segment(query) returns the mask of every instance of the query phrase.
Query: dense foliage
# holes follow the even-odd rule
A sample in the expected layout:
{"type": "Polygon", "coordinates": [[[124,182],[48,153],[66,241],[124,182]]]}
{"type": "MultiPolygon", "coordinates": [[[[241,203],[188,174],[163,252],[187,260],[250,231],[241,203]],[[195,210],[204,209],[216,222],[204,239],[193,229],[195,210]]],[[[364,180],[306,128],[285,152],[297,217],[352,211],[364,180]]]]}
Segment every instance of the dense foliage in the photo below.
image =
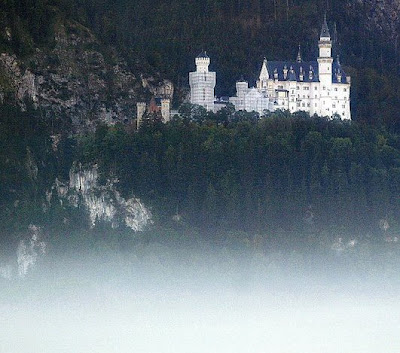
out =
{"type": "Polygon", "coordinates": [[[226,110],[216,114],[187,110],[198,114],[184,115],[167,124],[162,124],[156,119],[149,118],[137,133],[129,133],[123,127],[101,128],[93,135],[82,140],[80,144],[81,158],[88,163],[98,163],[104,174],[117,176],[120,181],[119,187],[127,194],[139,196],[155,207],[163,222],[167,222],[175,215],[181,216],[184,222],[206,229],[219,229],[263,231],[282,230],[286,232],[316,234],[324,231],[347,234],[379,234],[379,220],[386,219],[392,227],[400,215],[400,141],[398,135],[391,134],[382,128],[378,129],[359,124],[316,117],[311,118],[304,113],[291,114],[280,111],[259,119],[256,115],[226,110]]]}
{"type": "Polygon", "coordinates": [[[35,109],[27,102],[27,111],[22,111],[14,105],[0,105],[0,221],[2,225],[0,232],[0,246],[5,244],[12,245],[14,237],[19,232],[26,229],[31,222],[49,223],[53,220],[43,213],[44,198],[57,177],[66,179],[74,156],[73,141],[66,136],[60,135],[52,135],[55,126],[60,122],[56,120],[50,122],[43,120],[40,116],[40,111],[35,109]]]}
{"type": "MultiPolygon", "coordinates": [[[[63,244],[62,234],[85,234],[88,224],[82,209],[75,209],[59,203],[56,198],[49,205],[46,199],[56,179],[67,182],[69,169],[76,160],[88,165],[98,164],[103,183],[112,178],[119,178],[118,188],[124,195],[140,197],[148,207],[152,207],[157,227],[174,229],[181,240],[193,228],[217,241],[225,239],[253,239],[253,234],[260,234],[263,244],[295,242],[302,244],[331,242],[338,237],[378,239],[397,236],[399,228],[397,221],[400,215],[400,136],[389,132],[382,127],[377,128],[362,124],[309,116],[302,112],[291,115],[283,110],[260,117],[255,113],[236,112],[229,106],[215,115],[198,106],[184,105],[171,122],[164,124],[155,116],[146,116],[139,131],[120,125],[112,127],[101,126],[96,132],[77,138],[71,138],[56,131],[57,122],[44,121],[37,110],[21,111],[10,105],[3,105],[0,110],[1,143],[0,168],[1,243],[11,246],[31,223],[43,225],[63,244]]],[[[167,232],[154,230],[154,234],[167,232]]]]}

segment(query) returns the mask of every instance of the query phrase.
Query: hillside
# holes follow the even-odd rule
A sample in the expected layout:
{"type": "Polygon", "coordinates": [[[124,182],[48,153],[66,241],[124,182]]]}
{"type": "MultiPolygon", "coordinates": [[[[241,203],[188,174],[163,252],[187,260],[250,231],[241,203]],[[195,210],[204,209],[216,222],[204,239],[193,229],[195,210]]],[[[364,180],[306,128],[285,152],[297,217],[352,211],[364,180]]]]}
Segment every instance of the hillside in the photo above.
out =
{"type": "Polygon", "coordinates": [[[131,123],[136,107],[136,101],[150,97],[151,91],[165,84],[165,82],[149,76],[142,70],[136,70],[129,66],[123,56],[113,46],[105,44],[92,30],[81,23],[78,18],[65,17],[65,9],[60,5],[45,1],[31,2],[3,2],[1,6],[3,11],[0,21],[0,47],[2,51],[0,58],[0,101],[26,109],[26,104],[32,104],[34,109],[39,110],[41,116],[61,122],[54,127],[53,132],[81,132],[93,129],[101,122],[111,125],[120,122],[131,123]]]}
{"type": "Polygon", "coordinates": [[[130,121],[134,114],[136,101],[149,98],[166,79],[171,81],[175,87],[174,106],[179,105],[186,96],[188,88],[188,72],[194,68],[193,58],[202,50],[207,50],[212,59],[212,68],[218,72],[217,95],[233,94],[235,80],[243,76],[252,83],[257,77],[263,57],[272,60],[295,58],[300,42],[305,61],[317,57],[317,40],[325,11],[335,40],[335,55],[339,54],[347,72],[353,76],[352,103],[353,119],[376,124],[384,123],[392,129],[399,130],[400,99],[396,88],[399,84],[399,64],[398,27],[399,5],[398,1],[318,0],[254,0],[245,2],[222,0],[207,1],[193,0],[182,2],[177,0],[149,2],[142,0],[93,1],[33,0],[15,1],[2,1],[0,21],[1,76],[0,87],[1,96],[16,98],[21,105],[25,96],[36,101],[47,116],[64,116],[67,125],[92,127],[99,121],[108,123],[130,121]]]}
{"type": "MultiPolygon", "coordinates": [[[[181,106],[181,117],[164,126],[156,117],[148,116],[139,132],[132,129],[136,101],[148,98],[166,84],[175,86],[174,105],[180,105],[187,91],[187,74],[193,67],[193,57],[206,47],[218,72],[218,93],[229,93],[240,73],[253,80],[258,73],[260,60],[264,55],[271,59],[290,58],[296,54],[298,42],[302,43],[304,59],[314,58],[319,29],[326,2],[311,1],[231,2],[220,1],[158,2],[150,4],[143,1],[13,1],[1,2],[0,59],[0,139],[1,243],[13,252],[24,239],[42,234],[54,247],[65,240],[61,234],[77,234],[77,243],[88,244],[79,234],[88,232],[111,234],[111,242],[146,229],[182,238],[194,228],[206,239],[213,239],[230,244],[233,238],[258,239],[266,246],[302,248],[306,246],[329,248],[340,239],[396,246],[399,227],[399,120],[400,102],[398,90],[396,3],[346,1],[328,2],[328,19],[337,26],[336,46],[353,79],[352,100],[354,123],[350,123],[278,111],[259,120],[251,113],[233,112],[229,107],[215,114],[186,105],[181,106]],[[391,19],[382,25],[382,18],[391,19]]],[[[37,240],[31,246],[38,254],[41,242],[37,240]]]]}

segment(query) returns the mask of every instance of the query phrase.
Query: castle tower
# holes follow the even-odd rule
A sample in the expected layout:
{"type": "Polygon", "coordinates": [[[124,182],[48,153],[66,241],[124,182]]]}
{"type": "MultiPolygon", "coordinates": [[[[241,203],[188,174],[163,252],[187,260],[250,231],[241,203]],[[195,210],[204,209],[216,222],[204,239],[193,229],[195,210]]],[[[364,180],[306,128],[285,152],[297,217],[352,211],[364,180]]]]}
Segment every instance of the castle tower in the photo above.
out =
{"type": "Polygon", "coordinates": [[[317,60],[318,64],[319,72],[319,78],[320,84],[319,89],[320,93],[319,98],[319,107],[318,114],[322,116],[332,116],[332,111],[333,107],[332,102],[332,83],[333,73],[332,42],[330,34],[325,15],[324,20],[321,31],[320,39],[318,44],[319,50],[319,56],[317,60]]]}
{"type": "Polygon", "coordinates": [[[266,91],[268,88],[269,73],[268,71],[267,60],[268,59],[264,58],[259,78],[259,80],[257,83],[258,89],[261,90],[266,91]]]}
{"type": "Polygon", "coordinates": [[[137,119],[136,121],[137,125],[136,125],[138,129],[140,127],[143,117],[146,111],[146,103],[144,102],[138,102],[137,105],[137,119]]]}
{"type": "Polygon", "coordinates": [[[332,65],[333,61],[332,54],[332,43],[329,30],[326,19],[326,14],[324,17],[324,22],[322,26],[320,38],[318,45],[319,47],[319,56],[317,60],[319,68],[319,79],[322,85],[323,86],[328,87],[332,82],[332,65]]]}
{"type": "Polygon", "coordinates": [[[249,86],[248,82],[242,79],[236,82],[236,97],[231,97],[233,98],[229,101],[234,104],[235,108],[237,111],[246,109],[245,108],[245,98],[247,94],[249,91],[249,86]]]}
{"type": "Polygon", "coordinates": [[[209,69],[210,59],[206,53],[207,52],[203,52],[195,59],[196,67],[196,72],[189,72],[189,82],[191,90],[191,103],[200,105],[209,110],[214,111],[214,102],[215,96],[214,92],[216,83],[216,72],[210,72],[209,69]]]}
{"type": "Polygon", "coordinates": [[[299,43],[298,49],[298,53],[297,55],[296,62],[300,63],[304,60],[302,60],[301,50],[301,46],[299,43]]]}
{"type": "Polygon", "coordinates": [[[161,113],[163,120],[165,123],[170,121],[170,99],[162,99],[161,102],[161,113]]]}

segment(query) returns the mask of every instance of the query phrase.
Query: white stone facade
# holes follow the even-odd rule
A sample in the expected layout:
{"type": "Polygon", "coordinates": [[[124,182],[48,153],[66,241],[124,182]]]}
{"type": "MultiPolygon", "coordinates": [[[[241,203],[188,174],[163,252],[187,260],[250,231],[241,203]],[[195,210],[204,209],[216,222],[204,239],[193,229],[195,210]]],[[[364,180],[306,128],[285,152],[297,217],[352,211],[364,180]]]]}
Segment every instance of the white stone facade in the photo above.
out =
{"type": "Polygon", "coordinates": [[[237,111],[241,110],[245,110],[250,112],[255,111],[261,114],[266,110],[272,111],[274,109],[273,102],[269,98],[266,92],[264,92],[256,88],[249,88],[248,81],[237,81],[236,86],[237,93],[236,97],[230,97],[228,102],[232,103],[237,111]]]}
{"type": "MultiPolygon", "coordinates": [[[[287,110],[291,112],[304,111],[312,115],[327,116],[331,117],[339,116],[343,119],[351,120],[350,99],[351,78],[344,73],[338,57],[335,61],[332,56],[332,42],[325,17],[318,44],[319,50],[319,56],[316,61],[303,62],[300,50],[295,61],[268,61],[264,59],[258,81],[255,88],[250,88],[246,81],[237,81],[236,86],[237,93],[235,97],[230,97],[229,102],[233,104],[237,110],[255,111],[262,114],[266,111],[287,110]]],[[[196,59],[197,71],[190,74],[191,98],[191,103],[203,105],[207,110],[213,110],[215,79],[215,73],[208,73],[209,58],[201,55],[196,59]]]]}
{"type": "Polygon", "coordinates": [[[169,122],[170,120],[171,111],[170,106],[170,99],[162,99],[161,102],[161,115],[163,119],[164,122],[169,122]]]}
{"type": "Polygon", "coordinates": [[[151,113],[160,114],[164,123],[168,123],[171,119],[171,102],[169,98],[153,98],[148,105],[146,102],[137,102],[136,123],[136,127],[138,128],[142,125],[143,118],[146,113],[151,113]]]}
{"type": "Polygon", "coordinates": [[[191,103],[200,105],[209,110],[214,111],[215,90],[216,80],[216,73],[209,71],[210,58],[207,56],[206,51],[197,57],[195,61],[196,65],[196,71],[189,73],[189,82],[191,90],[191,103]]]}

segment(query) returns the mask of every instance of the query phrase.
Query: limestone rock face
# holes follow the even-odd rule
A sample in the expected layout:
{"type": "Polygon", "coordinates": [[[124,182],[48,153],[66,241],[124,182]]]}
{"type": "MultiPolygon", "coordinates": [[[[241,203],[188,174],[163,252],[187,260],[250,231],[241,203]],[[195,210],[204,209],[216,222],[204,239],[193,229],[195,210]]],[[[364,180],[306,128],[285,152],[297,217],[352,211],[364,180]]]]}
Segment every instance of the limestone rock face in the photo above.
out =
{"type": "MultiPolygon", "coordinates": [[[[65,202],[74,207],[82,207],[87,211],[89,219],[90,226],[93,227],[100,221],[110,223],[113,228],[117,228],[121,226],[125,226],[137,232],[144,230],[146,226],[152,223],[152,214],[139,199],[135,198],[126,199],[122,197],[115,187],[117,180],[110,180],[103,186],[98,184],[98,169],[95,165],[90,168],[84,168],[76,163],[72,168],[69,175],[70,179],[68,185],[64,184],[57,180],[53,188],[61,202],[65,202]]],[[[50,195],[47,200],[52,200],[50,195]]]]}
{"type": "Polygon", "coordinates": [[[92,129],[101,122],[110,125],[120,122],[129,124],[135,116],[136,110],[136,102],[144,100],[146,92],[151,94],[168,93],[171,98],[174,90],[172,82],[143,77],[143,73],[135,73],[115,50],[109,48],[105,49],[90,30],[76,23],[63,22],[56,27],[54,42],[51,47],[38,49],[28,58],[21,59],[6,53],[0,54],[0,74],[4,77],[0,82],[0,100],[3,101],[6,96],[12,96],[25,109],[27,97],[47,118],[62,117],[74,133],[92,129]]]}
{"type": "Polygon", "coordinates": [[[24,278],[32,269],[36,264],[39,259],[46,255],[47,249],[47,244],[44,240],[44,233],[42,228],[32,224],[28,228],[27,232],[20,239],[14,255],[6,260],[0,258],[0,278],[11,280],[14,278],[24,278]]]}
{"type": "Polygon", "coordinates": [[[22,239],[19,244],[17,250],[18,276],[24,278],[28,272],[36,263],[39,257],[46,254],[46,243],[42,240],[43,236],[41,228],[34,225],[29,225],[29,235],[27,239],[22,239]]]}

